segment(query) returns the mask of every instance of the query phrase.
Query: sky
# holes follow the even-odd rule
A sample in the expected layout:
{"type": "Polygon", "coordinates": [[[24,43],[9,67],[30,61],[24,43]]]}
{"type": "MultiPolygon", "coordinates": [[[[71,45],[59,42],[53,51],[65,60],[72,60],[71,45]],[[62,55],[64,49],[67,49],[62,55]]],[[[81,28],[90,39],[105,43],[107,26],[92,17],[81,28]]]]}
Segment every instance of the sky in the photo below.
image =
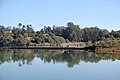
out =
{"type": "Polygon", "coordinates": [[[79,24],[80,26],[80,28],[88,27],[92,27],[97,26],[102,29],[115,30],[120,30],[120,0],[0,0],[0,25],[9,26],[15,26],[19,24],[17,23],[21,23],[26,25],[28,24],[32,24],[32,25],[35,30],[39,30],[45,26],[54,26],[52,25],[61,26],[67,26],[65,25],[69,22],[73,22],[75,24],[79,24]]]}

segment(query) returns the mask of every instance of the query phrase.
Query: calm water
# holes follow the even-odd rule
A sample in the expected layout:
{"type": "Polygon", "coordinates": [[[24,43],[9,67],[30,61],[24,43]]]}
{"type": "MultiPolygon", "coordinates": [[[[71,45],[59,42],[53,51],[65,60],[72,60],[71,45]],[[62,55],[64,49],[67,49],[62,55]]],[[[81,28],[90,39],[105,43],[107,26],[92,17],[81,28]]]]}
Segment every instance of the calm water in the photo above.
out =
{"type": "Polygon", "coordinates": [[[75,50],[0,50],[0,80],[120,80],[120,54],[103,54],[85,51],[75,50]]]}

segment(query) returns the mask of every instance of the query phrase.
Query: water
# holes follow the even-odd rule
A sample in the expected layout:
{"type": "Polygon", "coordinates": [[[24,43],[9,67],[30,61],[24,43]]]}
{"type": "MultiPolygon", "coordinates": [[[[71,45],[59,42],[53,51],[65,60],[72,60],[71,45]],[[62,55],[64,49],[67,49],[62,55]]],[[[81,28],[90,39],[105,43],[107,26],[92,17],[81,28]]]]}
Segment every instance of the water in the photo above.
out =
{"type": "Polygon", "coordinates": [[[97,53],[85,51],[77,50],[1,50],[0,53],[0,80],[120,80],[120,54],[113,54],[97,53]]]}

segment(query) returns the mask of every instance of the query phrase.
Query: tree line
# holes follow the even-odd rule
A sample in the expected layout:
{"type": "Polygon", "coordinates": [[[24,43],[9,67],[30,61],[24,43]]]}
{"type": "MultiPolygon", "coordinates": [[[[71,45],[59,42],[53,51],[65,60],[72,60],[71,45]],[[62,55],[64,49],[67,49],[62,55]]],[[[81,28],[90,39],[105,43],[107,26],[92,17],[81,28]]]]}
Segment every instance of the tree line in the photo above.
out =
{"type": "Polygon", "coordinates": [[[96,26],[94,27],[86,27],[81,29],[79,25],[77,25],[72,22],[68,22],[66,26],[57,26],[53,25],[52,27],[50,26],[43,26],[45,27],[37,31],[34,30],[31,24],[25,25],[24,25],[21,23],[19,23],[16,27],[10,26],[7,27],[0,25],[0,45],[1,47],[8,46],[6,47],[13,46],[26,46],[30,44],[31,43],[38,44],[51,43],[51,45],[54,44],[58,44],[58,45],[62,43],[73,42],[87,42],[91,41],[93,43],[100,41],[109,40],[120,40],[120,30],[116,31],[112,30],[110,33],[107,29],[101,29],[96,26]]]}

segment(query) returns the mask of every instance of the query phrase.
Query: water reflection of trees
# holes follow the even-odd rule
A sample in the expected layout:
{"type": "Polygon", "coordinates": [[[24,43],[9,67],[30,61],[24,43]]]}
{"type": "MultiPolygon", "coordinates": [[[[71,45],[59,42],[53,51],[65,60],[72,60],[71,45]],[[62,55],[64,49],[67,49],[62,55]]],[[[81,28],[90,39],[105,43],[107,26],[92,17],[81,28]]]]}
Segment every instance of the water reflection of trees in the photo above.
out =
{"type": "Polygon", "coordinates": [[[73,67],[75,65],[80,64],[80,61],[96,63],[100,61],[101,60],[109,60],[113,61],[116,60],[120,60],[120,54],[113,54],[101,53],[97,53],[85,51],[77,50],[42,50],[38,49],[32,50],[28,49],[30,50],[19,50],[21,49],[17,50],[18,49],[14,50],[0,50],[0,64],[3,64],[5,62],[18,62],[19,64],[19,66],[21,66],[25,64],[30,65],[31,65],[33,60],[35,59],[33,58],[39,58],[46,63],[46,62],[48,63],[53,62],[54,64],[57,63],[67,63],[68,68],[69,67],[73,67]]]}

